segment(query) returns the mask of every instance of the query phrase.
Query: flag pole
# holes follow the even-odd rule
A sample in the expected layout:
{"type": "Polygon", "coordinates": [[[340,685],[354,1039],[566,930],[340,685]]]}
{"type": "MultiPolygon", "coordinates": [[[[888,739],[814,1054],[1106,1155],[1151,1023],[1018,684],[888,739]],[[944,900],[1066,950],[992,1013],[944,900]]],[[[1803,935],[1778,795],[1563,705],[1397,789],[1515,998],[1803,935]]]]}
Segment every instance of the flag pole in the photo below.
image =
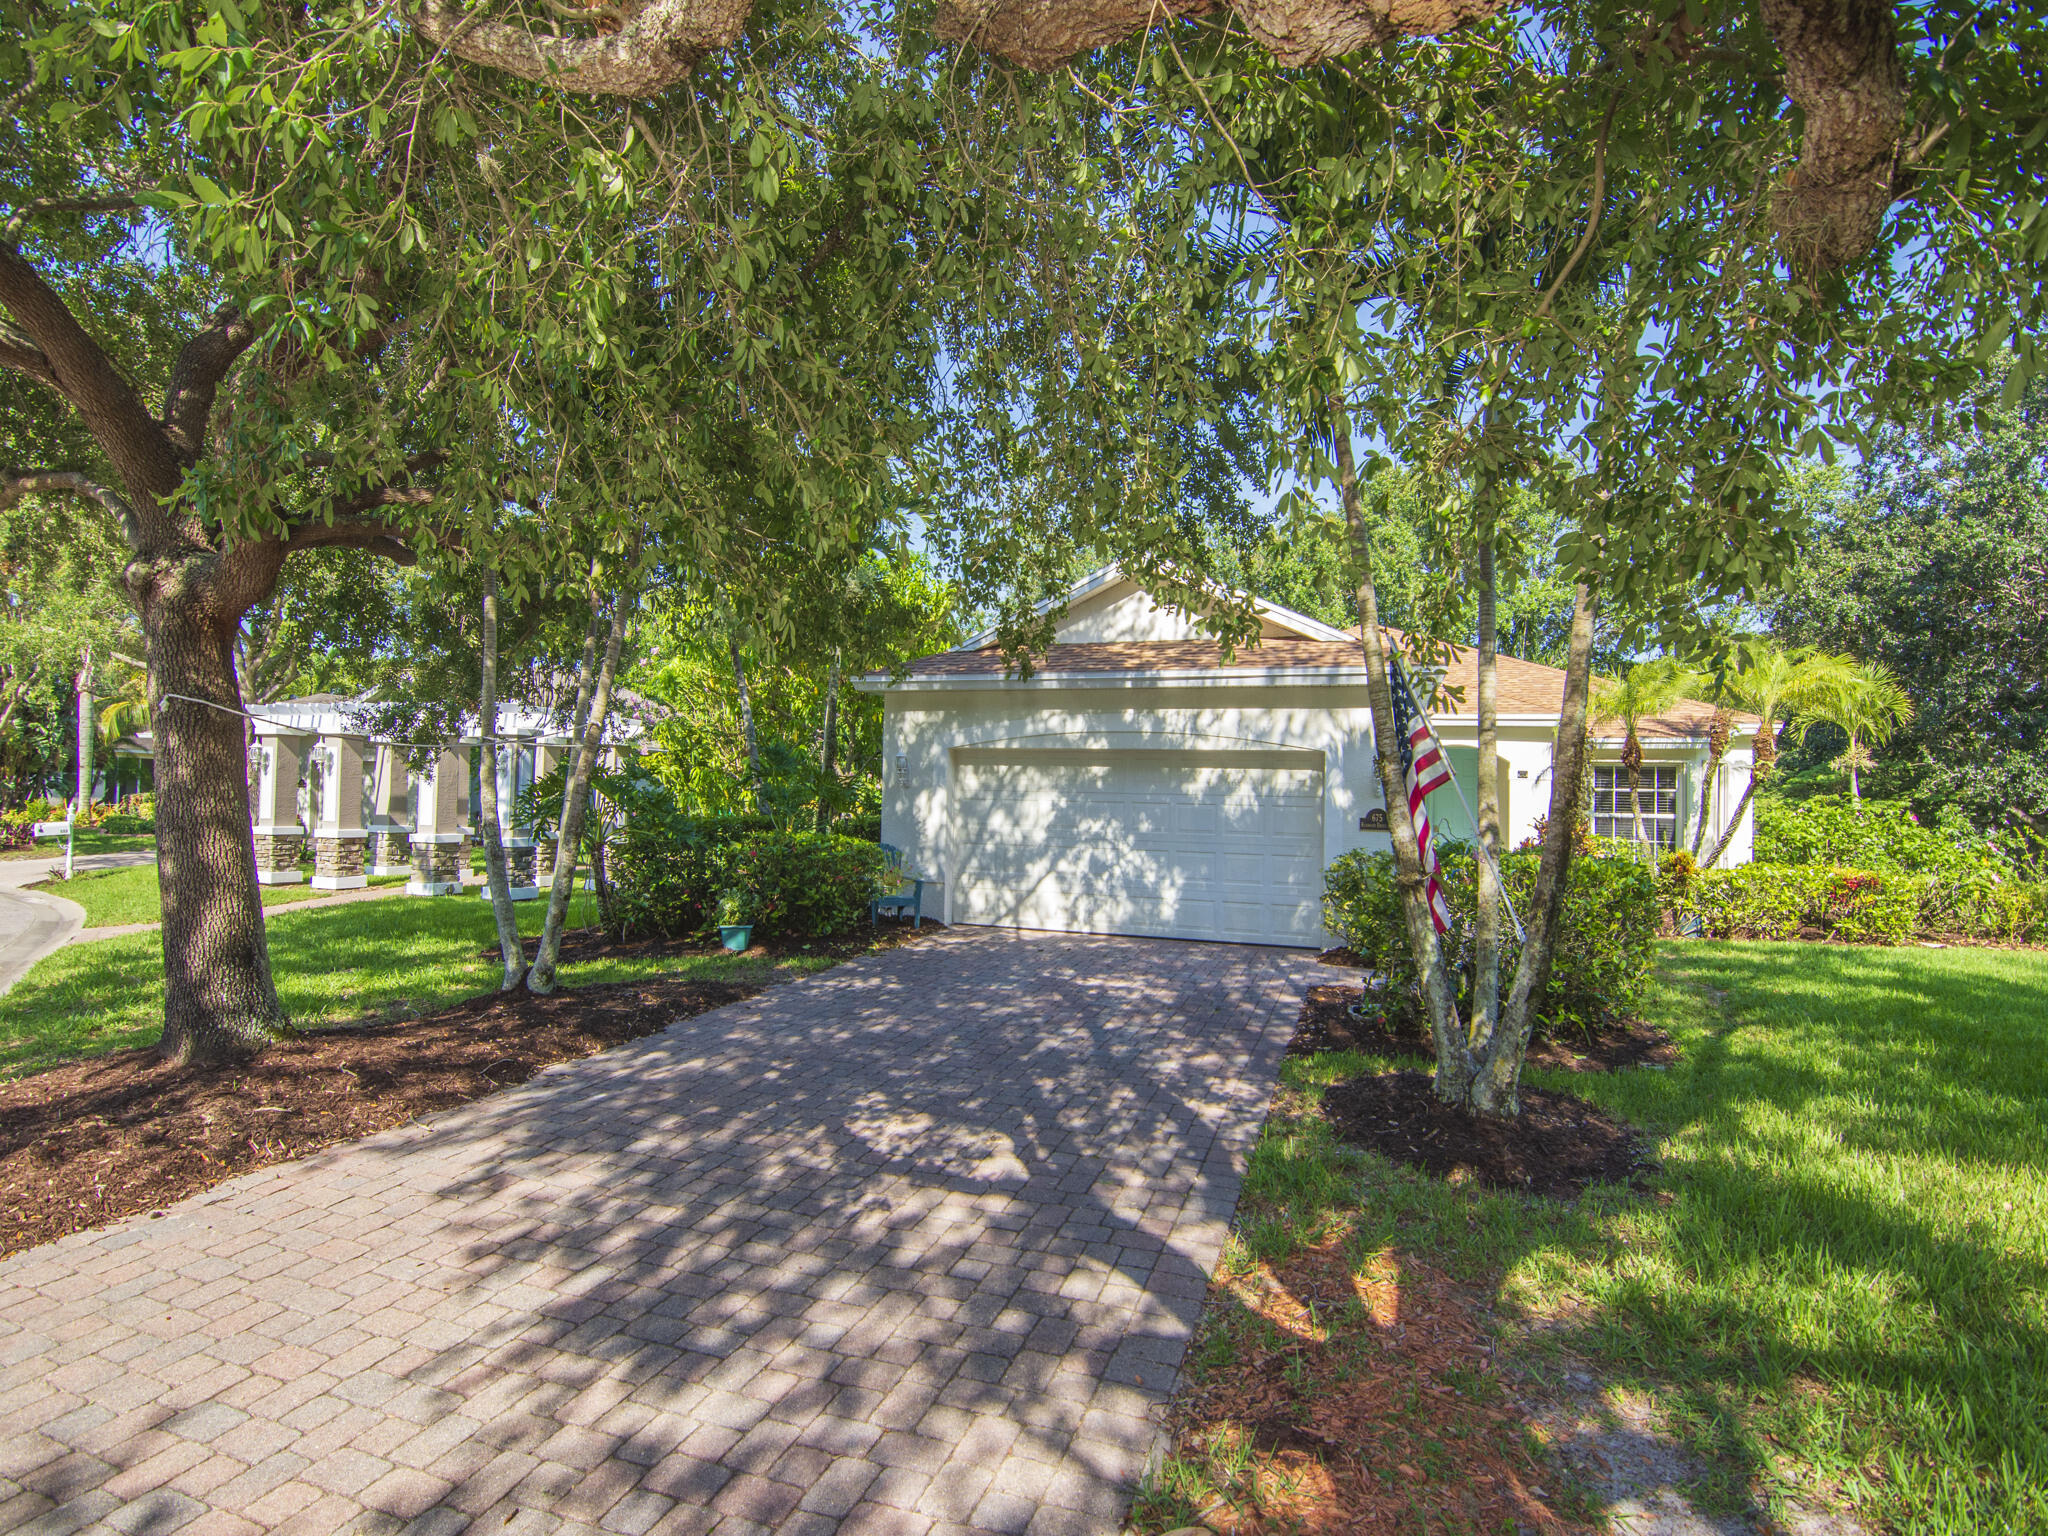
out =
{"type": "Polygon", "coordinates": [[[1435,744],[1448,776],[1475,831],[1475,848],[1478,856],[1486,861],[1491,871],[1502,901],[1514,926],[1518,943],[1526,943],[1526,932],[1509,896],[1498,864],[1482,840],[1478,840],[1478,820],[1472,803],[1457,779],[1448,751],[1444,748],[1427,711],[1421,705],[1408,681],[1406,668],[1398,670],[1399,682],[1417,716],[1435,744]]]}

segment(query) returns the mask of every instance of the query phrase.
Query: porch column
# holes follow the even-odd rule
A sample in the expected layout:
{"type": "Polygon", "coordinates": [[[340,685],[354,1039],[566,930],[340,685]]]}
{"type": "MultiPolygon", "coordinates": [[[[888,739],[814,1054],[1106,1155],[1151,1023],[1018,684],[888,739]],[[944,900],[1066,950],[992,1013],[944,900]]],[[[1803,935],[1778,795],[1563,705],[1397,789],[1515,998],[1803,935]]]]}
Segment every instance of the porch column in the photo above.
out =
{"type": "MultiPolygon", "coordinates": [[[[515,802],[518,794],[533,781],[529,760],[532,738],[503,733],[498,740],[496,783],[500,840],[505,853],[511,900],[518,901],[533,900],[539,895],[536,879],[536,843],[531,831],[520,823],[515,802]]],[[[490,893],[487,885],[480,890],[480,898],[488,902],[490,893]]],[[[465,745],[481,746],[481,738],[468,738],[465,745]]],[[[481,806],[475,810],[481,832],[481,806]]]]}
{"type": "Polygon", "coordinates": [[[534,740],[531,736],[502,736],[499,757],[499,799],[511,897],[516,901],[537,899],[539,893],[537,874],[537,840],[532,825],[518,813],[517,798],[530,787],[535,777],[534,740]]]}
{"type": "Polygon", "coordinates": [[[314,831],[315,871],[311,884],[326,891],[364,888],[368,882],[364,871],[367,830],[363,824],[363,768],[367,738],[345,734],[327,734],[319,738],[321,789],[314,831]]]}
{"type": "Polygon", "coordinates": [[[410,839],[413,861],[412,877],[406,888],[409,894],[432,896],[459,893],[468,861],[467,805],[468,767],[467,754],[455,746],[438,747],[428,767],[418,775],[418,813],[410,839]]]}
{"type": "Polygon", "coordinates": [[[301,884],[303,877],[298,866],[304,844],[304,829],[299,819],[297,798],[307,738],[269,721],[256,721],[250,768],[254,785],[252,819],[257,879],[263,885],[301,884]]]}
{"type": "MultiPolygon", "coordinates": [[[[566,734],[539,736],[534,743],[533,782],[540,782],[567,762],[572,739],[566,734]]],[[[535,843],[534,879],[536,887],[552,883],[559,823],[552,827],[544,825],[530,829],[535,843]]]]}
{"type": "Polygon", "coordinates": [[[409,873],[410,774],[403,754],[393,743],[384,742],[375,744],[370,813],[367,821],[368,847],[368,877],[379,878],[409,873]]]}

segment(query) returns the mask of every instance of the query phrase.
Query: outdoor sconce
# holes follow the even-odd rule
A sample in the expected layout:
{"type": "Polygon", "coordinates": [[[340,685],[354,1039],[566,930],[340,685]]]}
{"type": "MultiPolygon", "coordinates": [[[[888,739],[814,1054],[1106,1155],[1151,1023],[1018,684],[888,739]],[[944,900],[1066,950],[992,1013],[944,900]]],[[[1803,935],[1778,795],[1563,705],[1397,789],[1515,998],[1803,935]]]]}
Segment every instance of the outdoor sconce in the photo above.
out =
{"type": "Polygon", "coordinates": [[[908,775],[907,754],[900,752],[896,755],[895,762],[898,786],[908,784],[908,775]]]}

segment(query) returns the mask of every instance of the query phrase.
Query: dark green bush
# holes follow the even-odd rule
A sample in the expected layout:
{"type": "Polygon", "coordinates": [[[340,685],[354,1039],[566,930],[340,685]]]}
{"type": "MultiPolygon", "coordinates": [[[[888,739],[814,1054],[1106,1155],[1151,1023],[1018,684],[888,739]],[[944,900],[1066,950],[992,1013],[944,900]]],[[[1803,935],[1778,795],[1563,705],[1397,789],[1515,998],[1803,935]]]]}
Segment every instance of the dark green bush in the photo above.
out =
{"type": "Polygon", "coordinates": [[[844,931],[866,917],[869,903],[883,892],[887,859],[877,843],[833,834],[797,832],[761,834],[739,843],[729,868],[731,886],[746,893],[750,917],[758,935],[773,937],[819,937],[844,931]]]}
{"type": "MultiPolygon", "coordinates": [[[[1549,987],[1536,1010],[1539,1031],[1590,1027],[1635,1013],[1645,996],[1661,915],[1656,878],[1635,859],[1580,857],[1573,861],[1549,987]]],[[[1341,857],[1326,871],[1325,924],[1355,952],[1389,978],[1390,996],[1406,999],[1415,996],[1417,980],[1395,887],[1391,853],[1359,850],[1341,857]]],[[[1471,925],[1476,908],[1476,867],[1473,855],[1449,844],[1440,852],[1444,891],[1454,919],[1446,956],[1460,978],[1461,1006],[1469,1006],[1471,925]]],[[[1540,855],[1532,852],[1505,854],[1501,860],[1504,888],[1519,912],[1529,913],[1540,855]]],[[[1509,926],[1503,961],[1503,990],[1509,983],[1520,952],[1509,926]]]]}
{"type": "Polygon", "coordinates": [[[843,931],[865,918],[868,904],[881,891],[887,859],[875,842],[829,834],[764,831],[750,818],[672,818],[627,823],[612,835],[609,852],[613,926],[623,934],[674,937],[707,935],[717,926],[719,898],[728,890],[740,892],[757,937],[817,937],[843,931]]]}
{"type": "Polygon", "coordinates": [[[1806,935],[1858,942],[1899,944],[1919,935],[1981,938],[2015,943],[2048,940],[2048,887],[1994,871],[1980,879],[1818,865],[1752,862],[1732,869],[1701,871],[1680,888],[1666,888],[1675,916],[1697,919],[1702,937],[1784,940],[1806,935]]]}

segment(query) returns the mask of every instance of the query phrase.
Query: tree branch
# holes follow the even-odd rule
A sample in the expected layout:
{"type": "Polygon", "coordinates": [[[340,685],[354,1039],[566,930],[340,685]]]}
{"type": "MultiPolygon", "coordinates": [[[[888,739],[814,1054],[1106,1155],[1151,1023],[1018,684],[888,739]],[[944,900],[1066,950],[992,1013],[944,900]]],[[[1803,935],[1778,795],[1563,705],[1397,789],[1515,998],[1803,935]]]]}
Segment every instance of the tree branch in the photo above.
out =
{"type": "Polygon", "coordinates": [[[0,233],[0,238],[13,242],[28,222],[39,215],[53,213],[84,213],[130,211],[140,206],[135,196],[127,193],[89,197],[55,197],[36,199],[22,205],[10,217],[0,233]]]}
{"type": "Polygon", "coordinates": [[[26,495],[59,493],[76,495],[98,502],[123,523],[124,533],[134,528],[136,520],[134,509],[119,493],[95,481],[83,472],[50,468],[21,471],[0,470],[0,510],[10,509],[26,495]]]}
{"type": "Polygon", "coordinates": [[[0,333],[0,365],[34,379],[61,394],[61,389],[54,369],[41,350],[25,339],[0,333]]]}
{"type": "Polygon", "coordinates": [[[175,526],[159,507],[159,500],[171,498],[182,484],[184,468],[164,432],[131,385],[32,264],[10,244],[0,240],[0,303],[50,366],[54,386],[79,413],[120,476],[131,505],[131,537],[139,551],[149,546],[170,547],[180,542],[175,526]]]}
{"type": "Polygon", "coordinates": [[[207,424],[221,383],[236,360],[255,341],[257,329],[237,307],[228,304],[214,311],[205,327],[192,336],[180,350],[166,393],[161,421],[165,435],[187,465],[196,464],[203,449],[207,424]]]}
{"type": "Polygon", "coordinates": [[[466,12],[448,0],[422,0],[410,17],[414,28],[425,40],[465,60],[579,93],[635,97],[650,96],[683,79],[709,52],[732,45],[742,34],[752,0],[659,0],[623,8],[627,18],[614,35],[583,39],[548,36],[466,12]]]}
{"type": "Polygon", "coordinates": [[[1761,14],[1785,61],[1785,90],[1805,116],[1800,162],[1778,189],[1773,218],[1794,271],[1830,270],[1854,263],[1875,248],[1890,203],[1910,189],[1915,176],[1905,162],[1909,125],[1906,87],[1900,60],[1896,14],[1890,0],[1760,0],[1761,14]]]}

